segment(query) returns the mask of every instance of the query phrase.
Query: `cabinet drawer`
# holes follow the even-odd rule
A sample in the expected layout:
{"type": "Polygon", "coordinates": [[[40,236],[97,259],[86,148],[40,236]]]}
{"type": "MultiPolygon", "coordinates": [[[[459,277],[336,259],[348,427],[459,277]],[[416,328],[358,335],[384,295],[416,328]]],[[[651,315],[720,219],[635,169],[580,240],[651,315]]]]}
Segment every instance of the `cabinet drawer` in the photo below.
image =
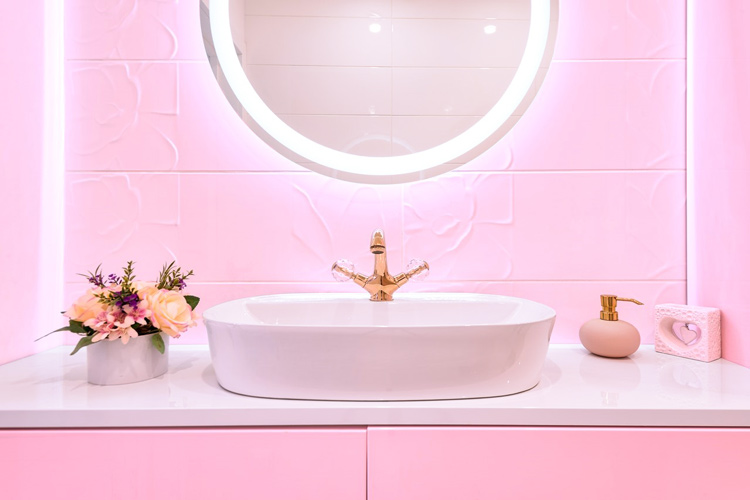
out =
{"type": "Polygon", "coordinates": [[[418,427],[410,428],[381,428],[368,429],[368,462],[369,500],[419,500],[576,499],[680,498],[684,499],[735,498],[750,498],[746,480],[750,464],[750,429],[555,428],[418,427]]]}
{"type": "Polygon", "coordinates": [[[364,500],[366,496],[366,429],[276,429],[240,429],[66,430],[0,431],[0,497],[16,500],[49,498],[102,499],[162,499],[345,500],[364,500]]]}

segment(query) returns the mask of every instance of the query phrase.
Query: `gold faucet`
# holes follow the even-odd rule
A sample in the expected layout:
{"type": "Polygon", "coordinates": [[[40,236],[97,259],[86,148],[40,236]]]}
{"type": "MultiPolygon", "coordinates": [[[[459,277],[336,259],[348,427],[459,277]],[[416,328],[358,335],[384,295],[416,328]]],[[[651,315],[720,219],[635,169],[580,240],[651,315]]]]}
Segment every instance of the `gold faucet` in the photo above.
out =
{"type": "Polygon", "coordinates": [[[418,275],[426,276],[430,266],[426,262],[416,259],[411,261],[406,272],[393,276],[388,272],[384,232],[378,228],[372,235],[370,245],[370,250],[375,256],[375,262],[373,275],[368,277],[360,273],[355,272],[354,267],[349,261],[340,260],[333,264],[331,271],[334,277],[340,281],[345,281],[350,279],[370,293],[370,301],[391,301],[395,292],[412,278],[418,275]]]}

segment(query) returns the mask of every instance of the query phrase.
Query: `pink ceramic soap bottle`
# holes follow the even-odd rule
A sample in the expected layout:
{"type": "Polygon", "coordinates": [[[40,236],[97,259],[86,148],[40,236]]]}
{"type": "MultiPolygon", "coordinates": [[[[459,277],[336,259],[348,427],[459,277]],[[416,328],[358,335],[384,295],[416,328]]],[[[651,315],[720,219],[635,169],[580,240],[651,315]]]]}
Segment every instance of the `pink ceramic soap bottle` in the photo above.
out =
{"type": "Polygon", "coordinates": [[[621,298],[614,295],[601,295],[602,310],[599,317],[586,322],[580,329],[579,334],[582,345],[591,352],[600,356],[618,358],[629,356],[637,350],[640,344],[640,336],[638,331],[632,324],[618,319],[618,312],[616,311],[617,301],[628,301],[640,305],[644,305],[635,299],[621,298]]]}

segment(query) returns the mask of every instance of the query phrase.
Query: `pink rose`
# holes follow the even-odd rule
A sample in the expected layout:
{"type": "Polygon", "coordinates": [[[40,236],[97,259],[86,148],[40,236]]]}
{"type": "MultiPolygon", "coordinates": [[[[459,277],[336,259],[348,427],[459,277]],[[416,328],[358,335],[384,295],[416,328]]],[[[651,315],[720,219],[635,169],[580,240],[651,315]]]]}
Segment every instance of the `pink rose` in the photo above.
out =
{"type": "Polygon", "coordinates": [[[134,318],[118,307],[110,306],[96,317],[86,321],[83,325],[92,329],[97,333],[93,335],[92,342],[97,342],[106,339],[112,341],[120,338],[123,344],[127,344],[130,339],[139,336],[132,326],[135,322],[134,318]]]}
{"type": "Polygon", "coordinates": [[[152,286],[145,287],[138,291],[139,298],[147,303],[147,307],[151,313],[149,318],[154,327],[173,337],[178,337],[191,326],[195,326],[197,317],[193,312],[191,308],[186,301],[183,295],[176,291],[161,289],[152,286]]]}
{"type": "Polygon", "coordinates": [[[94,293],[100,294],[104,290],[97,288],[89,289],[81,296],[70,307],[64,314],[65,316],[74,321],[84,322],[91,319],[96,318],[99,314],[105,310],[105,305],[100,302],[98,298],[94,296],[94,293]]]}

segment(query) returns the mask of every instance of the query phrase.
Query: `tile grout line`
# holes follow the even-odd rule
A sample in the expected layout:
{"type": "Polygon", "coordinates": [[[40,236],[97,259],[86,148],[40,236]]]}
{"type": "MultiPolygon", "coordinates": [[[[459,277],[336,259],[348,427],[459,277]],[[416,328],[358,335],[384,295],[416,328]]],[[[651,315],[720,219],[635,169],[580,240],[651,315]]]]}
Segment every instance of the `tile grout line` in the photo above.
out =
{"type": "MultiPolygon", "coordinates": [[[[233,174],[240,175],[311,175],[317,172],[305,170],[205,170],[185,170],[175,171],[165,170],[161,171],[153,170],[67,170],[66,174],[108,175],[125,174],[158,175],[229,175],[233,174]]],[[[472,174],[525,175],[534,174],[613,174],[636,173],[678,173],[685,172],[685,168],[675,169],[614,169],[610,170],[604,169],[577,170],[462,170],[456,169],[445,173],[449,175],[472,174]]]]}

